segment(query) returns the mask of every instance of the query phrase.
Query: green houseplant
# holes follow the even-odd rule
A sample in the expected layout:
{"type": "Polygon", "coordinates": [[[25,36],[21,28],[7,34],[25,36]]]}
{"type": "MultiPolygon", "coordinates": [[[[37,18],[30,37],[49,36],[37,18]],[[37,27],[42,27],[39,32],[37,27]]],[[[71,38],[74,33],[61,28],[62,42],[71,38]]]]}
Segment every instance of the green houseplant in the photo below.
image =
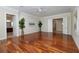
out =
{"type": "Polygon", "coordinates": [[[41,33],[42,22],[40,21],[39,21],[38,26],[41,33]]]}
{"type": "Polygon", "coordinates": [[[21,35],[24,35],[24,31],[25,25],[25,20],[26,19],[22,18],[21,19],[19,22],[19,27],[21,30],[21,35]]]}

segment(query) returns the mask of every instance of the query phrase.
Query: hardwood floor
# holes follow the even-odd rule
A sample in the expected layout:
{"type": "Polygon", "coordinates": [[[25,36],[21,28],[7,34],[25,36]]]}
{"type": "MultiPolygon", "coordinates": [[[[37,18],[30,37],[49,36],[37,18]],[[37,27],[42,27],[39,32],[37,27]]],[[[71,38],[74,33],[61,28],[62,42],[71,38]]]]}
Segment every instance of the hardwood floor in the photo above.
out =
{"type": "Polygon", "coordinates": [[[74,53],[79,52],[78,49],[75,44],[74,41],[71,36],[60,34],[56,34],[41,32],[43,33],[36,33],[23,36],[12,38],[8,38],[7,40],[1,41],[0,42],[0,52],[5,53],[74,53]]]}

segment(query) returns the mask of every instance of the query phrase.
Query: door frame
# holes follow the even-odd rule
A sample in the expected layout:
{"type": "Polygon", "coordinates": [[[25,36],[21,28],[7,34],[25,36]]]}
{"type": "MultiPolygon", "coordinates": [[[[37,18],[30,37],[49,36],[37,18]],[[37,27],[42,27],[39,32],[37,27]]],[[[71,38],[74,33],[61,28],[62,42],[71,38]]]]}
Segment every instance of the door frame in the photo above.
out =
{"type": "MultiPolygon", "coordinates": [[[[15,30],[14,25],[15,21],[14,23],[16,16],[17,15],[6,13],[5,15],[6,21],[7,22],[7,18],[7,14],[12,15],[13,15],[13,20],[12,18],[13,24],[13,37],[17,36],[14,34],[15,30]]],[[[7,23],[6,23],[6,38],[8,38],[7,35],[7,23]]]]}
{"type": "MultiPolygon", "coordinates": [[[[52,25],[53,25],[53,27],[54,27],[54,22],[55,22],[55,20],[62,20],[62,33],[61,34],[63,34],[63,18],[56,18],[56,19],[53,19],[53,22],[52,25]]],[[[54,30],[53,30],[53,33],[54,33],[54,30]]],[[[55,25],[56,26],[56,25],[55,25]]],[[[53,29],[54,29],[54,28],[53,29]]]]}

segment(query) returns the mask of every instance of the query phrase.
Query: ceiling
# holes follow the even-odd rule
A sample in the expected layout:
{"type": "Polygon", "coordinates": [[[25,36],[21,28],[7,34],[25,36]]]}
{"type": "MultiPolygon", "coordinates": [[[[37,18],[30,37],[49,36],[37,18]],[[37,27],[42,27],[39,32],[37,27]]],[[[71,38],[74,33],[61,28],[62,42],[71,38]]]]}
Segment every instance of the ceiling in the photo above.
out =
{"type": "Polygon", "coordinates": [[[27,13],[30,14],[37,16],[44,17],[45,16],[49,16],[62,13],[71,12],[74,7],[75,6],[12,6],[12,8],[14,8],[27,13]]]}

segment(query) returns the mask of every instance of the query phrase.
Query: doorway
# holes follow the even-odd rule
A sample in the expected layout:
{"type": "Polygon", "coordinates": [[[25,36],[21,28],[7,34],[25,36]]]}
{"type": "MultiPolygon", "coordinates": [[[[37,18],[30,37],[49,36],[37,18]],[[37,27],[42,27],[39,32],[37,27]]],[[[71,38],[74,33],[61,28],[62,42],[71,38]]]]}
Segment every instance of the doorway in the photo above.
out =
{"type": "Polygon", "coordinates": [[[6,14],[6,25],[7,23],[6,28],[7,34],[7,38],[9,38],[13,37],[13,23],[14,15],[8,14],[6,14]]]}
{"type": "Polygon", "coordinates": [[[62,34],[63,32],[63,28],[62,21],[63,23],[63,18],[59,18],[57,19],[53,19],[53,33],[57,33],[62,34]]]}

